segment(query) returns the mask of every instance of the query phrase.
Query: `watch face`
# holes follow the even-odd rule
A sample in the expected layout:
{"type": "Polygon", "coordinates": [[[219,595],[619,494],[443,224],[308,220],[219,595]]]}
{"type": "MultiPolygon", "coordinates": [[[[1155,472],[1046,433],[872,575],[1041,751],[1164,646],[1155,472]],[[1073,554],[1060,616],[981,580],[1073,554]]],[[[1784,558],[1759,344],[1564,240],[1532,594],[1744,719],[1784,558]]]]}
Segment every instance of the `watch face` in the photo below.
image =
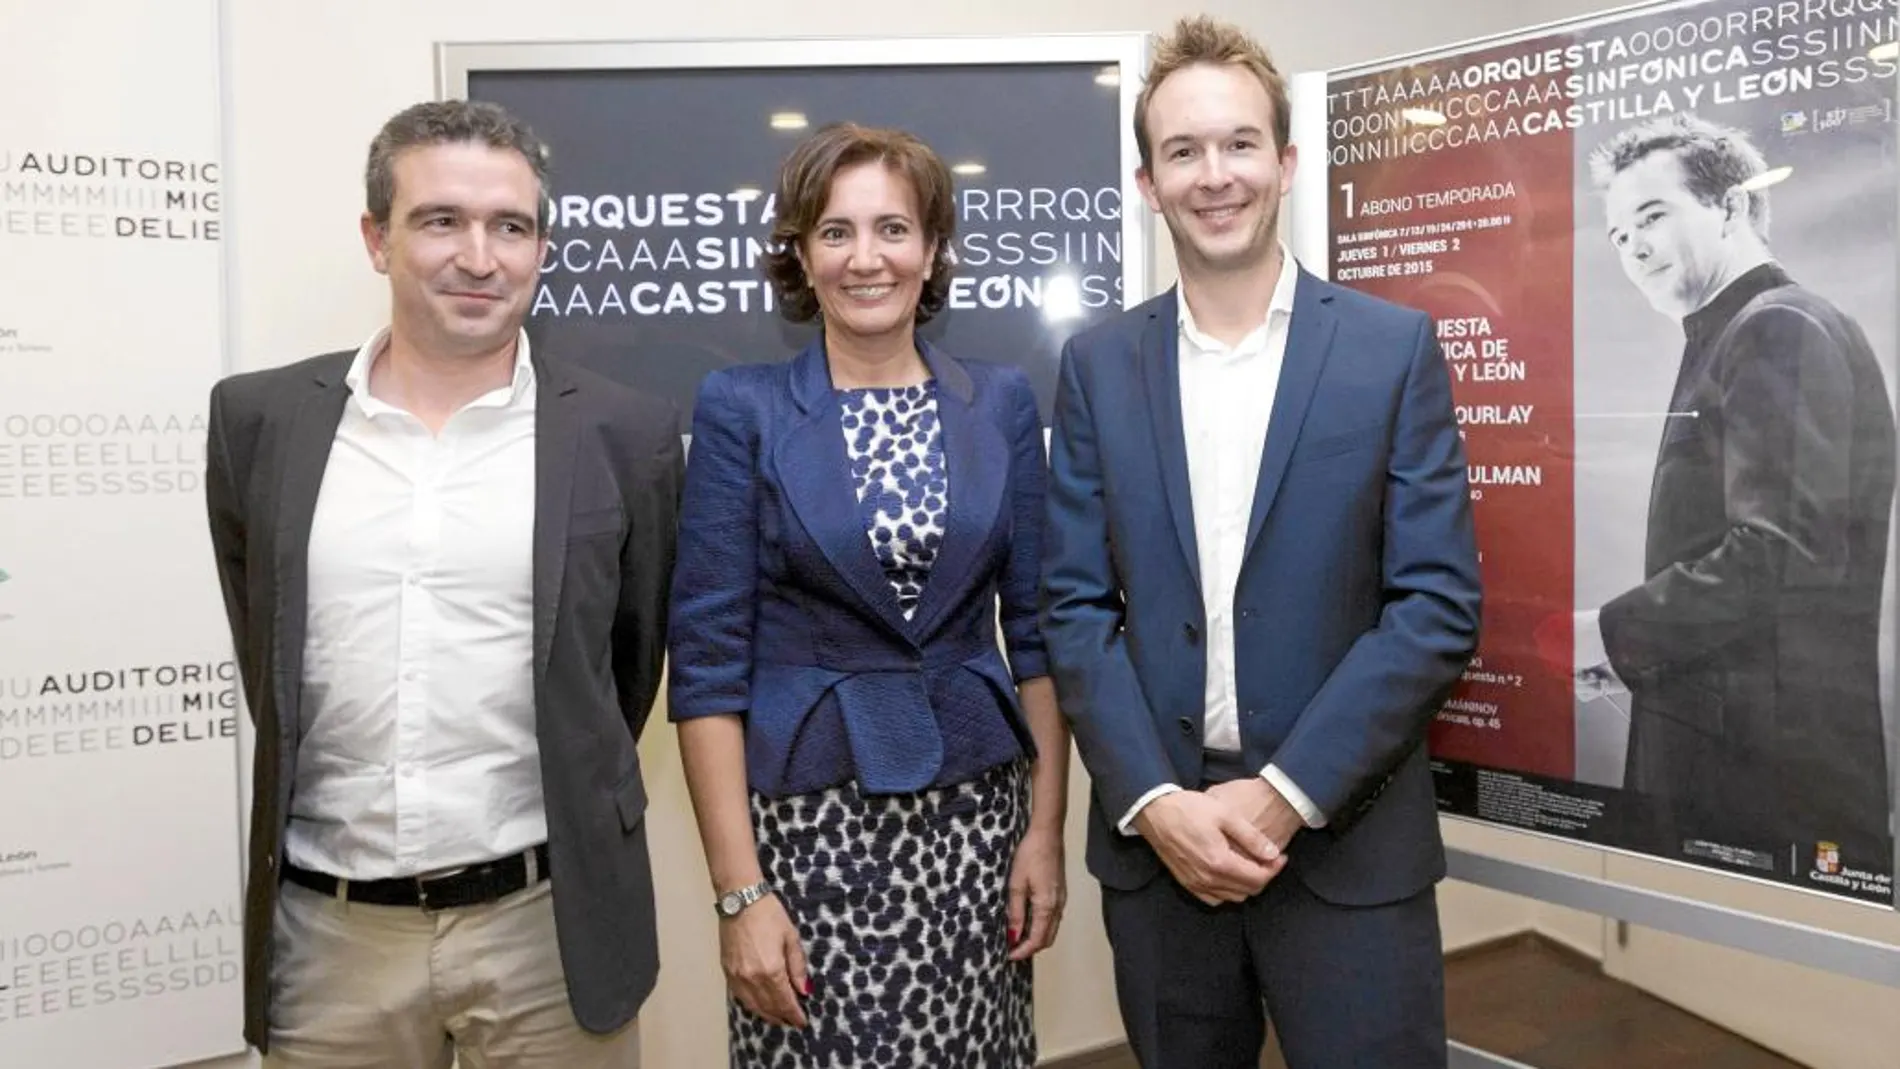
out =
{"type": "Polygon", "coordinates": [[[736,891],[722,896],[719,902],[719,909],[721,913],[727,916],[737,915],[741,908],[740,896],[736,891]]]}

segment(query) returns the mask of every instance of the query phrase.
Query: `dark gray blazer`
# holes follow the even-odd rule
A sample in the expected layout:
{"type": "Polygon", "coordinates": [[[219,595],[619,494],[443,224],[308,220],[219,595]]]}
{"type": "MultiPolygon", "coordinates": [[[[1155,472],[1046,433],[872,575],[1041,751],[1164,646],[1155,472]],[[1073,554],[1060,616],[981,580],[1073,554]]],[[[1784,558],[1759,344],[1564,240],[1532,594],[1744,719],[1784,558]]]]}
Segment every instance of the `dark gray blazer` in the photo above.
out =
{"type": "MultiPolygon", "coordinates": [[[[1685,321],[1686,348],[1669,411],[1699,414],[1668,421],[1658,452],[1647,521],[1644,583],[1604,605],[1600,624],[1611,663],[1633,694],[1625,787],[1642,797],[1626,818],[1639,846],[1675,855],[1685,839],[1709,838],[1787,859],[1792,844],[1811,857],[1816,840],[1836,842],[1848,867],[1885,871],[1893,857],[1879,670],[1881,606],[1896,475],[1895,420],[1882,370],[1862,329],[1852,318],[1769,263],[1747,272],[1685,321]]],[[[1811,866],[1798,861],[1787,874],[1802,877],[1811,866]]]]}
{"type": "MultiPolygon", "coordinates": [[[[537,393],[533,597],[534,688],[559,947],[574,1013],[584,1029],[609,1033],[633,1018],[656,982],[658,963],[651,871],[643,820],[647,802],[635,746],[657,693],[665,645],[665,608],[676,543],[676,517],[683,467],[678,415],[670,406],[584,369],[534,355],[537,393]]],[[[246,1039],[261,1051],[267,1049],[273,922],[297,748],[306,605],[306,552],[317,495],[349,390],[344,379],[355,353],[345,351],[223,380],[210,393],[206,500],[216,560],[256,743],[244,927],[246,1039]]]]}

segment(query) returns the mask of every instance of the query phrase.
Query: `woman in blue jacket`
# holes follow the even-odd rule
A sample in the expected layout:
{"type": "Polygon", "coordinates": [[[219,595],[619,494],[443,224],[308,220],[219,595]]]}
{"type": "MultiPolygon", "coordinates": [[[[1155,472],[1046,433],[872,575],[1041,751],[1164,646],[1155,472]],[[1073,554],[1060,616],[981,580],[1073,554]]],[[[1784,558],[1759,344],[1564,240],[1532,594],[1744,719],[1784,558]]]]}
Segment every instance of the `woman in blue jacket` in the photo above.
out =
{"type": "Polygon", "coordinates": [[[818,131],[783,163],[768,272],[783,314],[797,322],[819,317],[823,336],[790,362],[723,369],[706,377],[696,401],[671,612],[670,707],[714,887],[730,1004],[732,1065],[1030,1067],[1036,1062],[1029,957],[1053,942],[1064,899],[1062,838],[1069,743],[1047,672],[1035,614],[1046,461],[1035,397],[1019,369],[959,360],[919,340],[914,329],[945,306],[955,217],[952,181],[940,158],[908,133],[840,124],[818,131]]]}

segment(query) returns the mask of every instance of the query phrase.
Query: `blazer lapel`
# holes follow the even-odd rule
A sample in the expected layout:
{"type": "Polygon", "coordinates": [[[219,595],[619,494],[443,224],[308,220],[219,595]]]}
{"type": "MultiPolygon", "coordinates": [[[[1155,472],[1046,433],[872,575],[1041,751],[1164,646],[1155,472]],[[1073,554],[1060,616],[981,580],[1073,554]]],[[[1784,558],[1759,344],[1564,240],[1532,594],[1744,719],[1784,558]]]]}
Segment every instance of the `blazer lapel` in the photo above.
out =
{"type": "Polygon", "coordinates": [[[1201,582],[1181,406],[1178,357],[1179,337],[1178,290],[1174,290],[1152,313],[1141,340],[1139,356],[1153,425],[1164,490],[1182,552],[1197,586],[1201,582]]]}
{"type": "Polygon", "coordinates": [[[981,562],[999,512],[1008,478],[1012,444],[973,407],[974,385],[967,371],[951,357],[923,344],[922,352],[938,385],[937,405],[949,496],[942,541],[912,620],[918,634],[926,634],[967,583],[971,571],[981,562]]]}
{"type": "Polygon", "coordinates": [[[1336,324],[1331,294],[1324,292],[1317,279],[1302,271],[1297,280],[1286,348],[1259,469],[1242,561],[1250,555],[1275,499],[1328,356],[1336,324]]]}
{"type": "Polygon", "coordinates": [[[562,596],[580,420],[574,383],[538,356],[531,356],[537,378],[535,422],[535,489],[532,580],[533,619],[532,630],[534,686],[539,694],[545,677],[562,596]]]}
{"type": "Polygon", "coordinates": [[[307,558],[314,513],[334,440],[350,391],[344,381],[347,362],[317,372],[316,389],[298,402],[279,454],[274,550],[278,619],[274,663],[278,666],[274,680],[280,726],[293,741],[300,733],[300,700],[308,599],[307,558]]]}
{"type": "Polygon", "coordinates": [[[815,545],[855,594],[899,635],[908,635],[910,624],[904,618],[892,587],[871,547],[860,513],[840,420],[841,406],[831,386],[822,339],[812,342],[794,361],[791,370],[793,399],[804,415],[774,447],[773,458],[786,498],[815,545]]]}

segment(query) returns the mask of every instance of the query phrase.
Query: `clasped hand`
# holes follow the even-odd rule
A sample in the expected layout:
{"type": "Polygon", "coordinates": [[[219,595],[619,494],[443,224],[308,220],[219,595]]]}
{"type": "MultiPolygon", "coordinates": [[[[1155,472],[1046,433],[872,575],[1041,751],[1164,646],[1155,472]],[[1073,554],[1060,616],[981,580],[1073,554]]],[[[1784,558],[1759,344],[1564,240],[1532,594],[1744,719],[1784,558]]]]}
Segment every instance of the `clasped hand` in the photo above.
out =
{"type": "Polygon", "coordinates": [[[1208,905],[1240,902],[1261,892],[1286,866],[1286,846],[1302,824],[1299,813],[1262,777],[1248,777],[1214,786],[1203,792],[1182,790],[1153,799],[1136,817],[1136,825],[1180,884],[1208,905]]]}

